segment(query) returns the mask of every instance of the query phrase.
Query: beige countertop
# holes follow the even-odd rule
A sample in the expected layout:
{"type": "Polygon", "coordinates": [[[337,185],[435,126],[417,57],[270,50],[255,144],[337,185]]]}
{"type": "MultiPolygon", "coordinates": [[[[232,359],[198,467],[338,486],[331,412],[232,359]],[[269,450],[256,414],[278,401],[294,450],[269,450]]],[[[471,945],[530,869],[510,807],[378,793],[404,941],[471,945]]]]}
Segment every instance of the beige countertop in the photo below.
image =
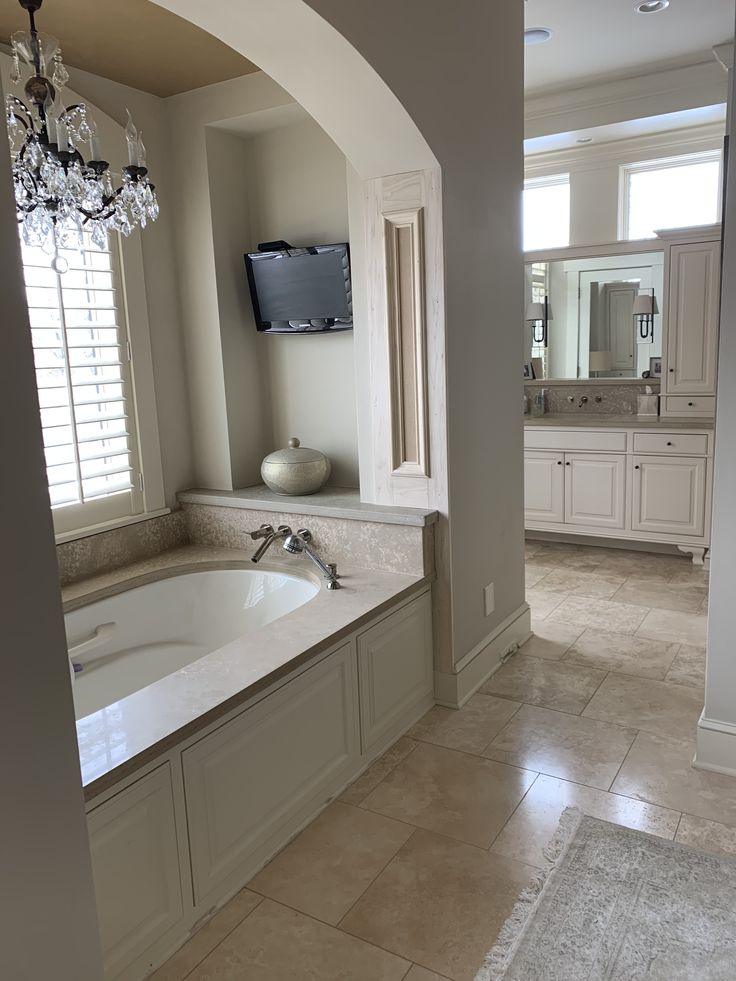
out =
{"type": "Polygon", "coordinates": [[[224,507],[245,508],[289,514],[304,514],[380,523],[423,527],[435,523],[439,517],[437,511],[406,507],[378,505],[362,502],[358,489],[326,487],[312,495],[302,496],[289,496],[277,494],[262,484],[232,491],[194,489],[179,493],[177,497],[180,502],[224,507]]]}
{"type": "MultiPolygon", "coordinates": [[[[140,767],[331,647],[430,581],[425,577],[353,569],[341,576],[342,590],[329,591],[321,587],[314,599],[270,624],[232,642],[146,687],[76,722],[83,783],[88,800],[140,767]]],[[[166,576],[207,569],[252,568],[248,553],[239,549],[185,546],[66,587],[62,592],[66,611],[166,576]]],[[[263,563],[263,569],[294,572],[293,564],[263,563]]],[[[321,583],[312,573],[301,569],[304,575],[321,583]]]]}
{"type": "Polygon", "coordinates": [[[585,413],[584,411],[579,414],[569,413],[548,414],[541,417],[524,416],[524,426],[532,428],[542,427],[557,428],[606,428],[638,430],[642,429],[675,430],[686,430],[695,432],[712,431],[714,427],[714,420],[710,418],[657,417],[630,415],[616,415],[585,413]]]}

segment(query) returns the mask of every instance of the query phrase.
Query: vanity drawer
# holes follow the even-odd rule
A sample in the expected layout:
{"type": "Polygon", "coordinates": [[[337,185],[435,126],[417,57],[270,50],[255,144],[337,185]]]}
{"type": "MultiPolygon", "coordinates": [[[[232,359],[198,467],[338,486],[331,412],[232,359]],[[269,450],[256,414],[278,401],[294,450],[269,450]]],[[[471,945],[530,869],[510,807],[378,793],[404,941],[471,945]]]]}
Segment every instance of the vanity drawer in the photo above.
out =
{"type": "Polygon", "coordinates": [[[627,446],[627,434],[623,432],[606,432],[576,429],[552,429],[528,427],[525,431],[524,444],[526,449],[554,450],[561,451],[620,452],[626,452],[627,446]]]}
{"type": "Polygon", "coordinates": [[[715,416],[716,401],[714,396],[670,396],[664,399],[665,412],[670,415],[707,417],[711,418],[715,416]]]}
{"type": "Polygon", "coordinates": [[[708,451],[708,434],[672,433],[634,433],[634,453],[706,456],[708,451]]]}

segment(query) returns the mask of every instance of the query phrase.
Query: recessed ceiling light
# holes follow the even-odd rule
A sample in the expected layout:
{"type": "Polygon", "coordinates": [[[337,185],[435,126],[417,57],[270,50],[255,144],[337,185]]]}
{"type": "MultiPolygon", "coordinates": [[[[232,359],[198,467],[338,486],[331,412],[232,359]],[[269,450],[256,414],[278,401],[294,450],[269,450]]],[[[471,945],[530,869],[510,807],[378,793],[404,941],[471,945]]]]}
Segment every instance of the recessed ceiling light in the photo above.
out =
{"type": "Polygon", "coordinates": [[[582,137],[576,139],[576,143],[579,144],[589,144],[593,142],[593,138],[591,137],[582,137]]]}
{"type": "Polygon", "coordinates": [[[552,30],[545,28],[529,28],[524,31],[524,41],[525,45],[535,45],[544,43],[550,40],[553,36],[552,30]]]}
{"type": "Polygon", "coordinates": [[[668,8],[670,4],[670,0],[644,0],[644,2],[637,2],[636,7],[637,12],[642,13],[653,13],[660,12],[668,8]]]}

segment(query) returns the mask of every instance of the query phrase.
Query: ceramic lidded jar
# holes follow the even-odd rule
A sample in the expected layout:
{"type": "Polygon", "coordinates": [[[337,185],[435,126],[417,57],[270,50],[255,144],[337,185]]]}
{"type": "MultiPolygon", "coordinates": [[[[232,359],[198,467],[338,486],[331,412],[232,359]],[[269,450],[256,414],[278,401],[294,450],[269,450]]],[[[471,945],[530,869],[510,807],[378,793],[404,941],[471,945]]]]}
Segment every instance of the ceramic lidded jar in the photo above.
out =
{"type": "Polygon", "coordinates": [[[261,475],[265,484],[276,493],[284,495],[306,495],[314,493],[322,487],[329,477],[331,466],[327,457],[317,450],[301,446],[299,439],[292,437],[288,442],[287,448],[278,450],[265,457],[261,466],[261,475]]]}

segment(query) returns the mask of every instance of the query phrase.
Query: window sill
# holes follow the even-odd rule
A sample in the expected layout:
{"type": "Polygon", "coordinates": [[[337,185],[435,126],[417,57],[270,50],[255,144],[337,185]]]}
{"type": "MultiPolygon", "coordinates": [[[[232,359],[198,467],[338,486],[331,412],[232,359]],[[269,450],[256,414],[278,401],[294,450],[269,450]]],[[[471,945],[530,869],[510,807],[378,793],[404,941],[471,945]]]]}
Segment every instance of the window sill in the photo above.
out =
{"type": "Polygon", "coordinates": [[[92,536],[100,533],[135,524],[171,513],[171,508],[163,508],[125,518],[120,518],[79,529],[62,533],[55,536],[55,541],[57,545],[92,536]]]}

